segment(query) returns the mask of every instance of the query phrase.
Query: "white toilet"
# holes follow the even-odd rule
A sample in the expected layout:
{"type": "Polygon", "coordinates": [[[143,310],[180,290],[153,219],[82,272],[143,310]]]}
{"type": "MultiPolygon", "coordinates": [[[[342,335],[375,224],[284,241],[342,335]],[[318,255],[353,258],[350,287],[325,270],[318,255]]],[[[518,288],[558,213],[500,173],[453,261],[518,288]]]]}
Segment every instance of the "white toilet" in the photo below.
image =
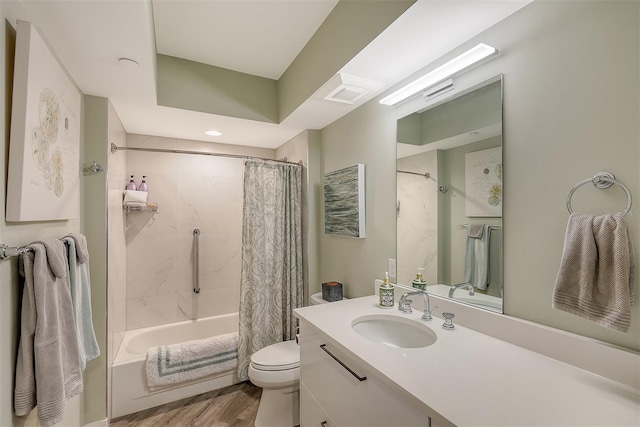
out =
{"type": "MultiPolygon", "coordinates": [[[[291,427],[299,425],[299,391],[300,369],[300,352],[296,339],[273,344],[258,351],[252,355],[248,373],[249,379],[254,385],[263,388],[262,394],[255,423],[256,427],[291,427]]],[[[311,304],[315,305],[328,302],[323,300],[321,292],[311,296],[311,304]]]]}

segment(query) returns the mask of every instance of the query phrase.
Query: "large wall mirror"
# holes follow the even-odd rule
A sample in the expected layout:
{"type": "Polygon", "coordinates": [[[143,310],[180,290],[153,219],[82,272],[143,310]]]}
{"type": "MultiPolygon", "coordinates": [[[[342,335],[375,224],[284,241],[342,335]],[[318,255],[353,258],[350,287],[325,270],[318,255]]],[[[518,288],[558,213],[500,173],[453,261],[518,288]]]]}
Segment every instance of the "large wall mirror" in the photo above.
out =
{"type": "Polygon", "coordinates": [[[503,285],[502,280],[502,80],[501,75],[398,120],[397,127],[397,283],[410,286],[421,268],[428,292],[501,313],[503,285]]]}

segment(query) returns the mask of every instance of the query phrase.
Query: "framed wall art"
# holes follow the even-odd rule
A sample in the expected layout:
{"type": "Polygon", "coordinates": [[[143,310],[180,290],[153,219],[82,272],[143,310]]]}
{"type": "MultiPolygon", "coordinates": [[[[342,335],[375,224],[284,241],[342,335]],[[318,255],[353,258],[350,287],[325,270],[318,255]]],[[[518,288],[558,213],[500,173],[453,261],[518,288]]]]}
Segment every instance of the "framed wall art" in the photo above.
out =
{"type": "Polygon", "coordinates": [[[81,105],[81,93],[36,27],[25,21],[18,21],[16,48],[10,142],[6,215],[7,221],[40,221],[73,219],[78,217],[80,196],[80,166],[79,162],[81,105]]]}
{"type": "Polygon", "coordinates": [[[502,217],[502,203],[503,199],[502,190],[502,151],[501,147],[498,147],[465,154],[465,180],[466,202],[466,217],[502,217]]]}
{"type": "Polygon", "coordinates": [[[365,207],[364,164],[357,164],[353,166],[324,174],[324,200],[325,222],[325,234],[359,238],[365,238],[365,207]]]}

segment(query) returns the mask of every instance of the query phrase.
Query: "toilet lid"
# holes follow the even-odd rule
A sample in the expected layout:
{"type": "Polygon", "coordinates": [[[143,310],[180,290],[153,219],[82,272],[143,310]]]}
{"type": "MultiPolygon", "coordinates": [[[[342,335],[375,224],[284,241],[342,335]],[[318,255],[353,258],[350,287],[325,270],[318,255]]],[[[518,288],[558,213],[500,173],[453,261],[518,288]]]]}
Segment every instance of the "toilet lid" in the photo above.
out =
{"type": "Polygon", "coordinates": [[[299,346],[294,339],[274,344],[266,347],[258,351],[251,356],[251,364],[255,369],[267,371],[277,371],[291,369],[299,367],[300,363],[300,355],[299,346]]]}

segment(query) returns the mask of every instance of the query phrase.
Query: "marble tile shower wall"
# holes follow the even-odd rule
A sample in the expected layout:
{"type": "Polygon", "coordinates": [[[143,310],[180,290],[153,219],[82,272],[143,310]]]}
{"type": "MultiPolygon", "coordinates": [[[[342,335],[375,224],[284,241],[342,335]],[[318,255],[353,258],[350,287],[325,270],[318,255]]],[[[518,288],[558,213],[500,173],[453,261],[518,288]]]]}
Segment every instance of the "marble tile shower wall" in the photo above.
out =
{"type": "MultiPolygon", "coordinates": [[[[159,204],[158,214],[135,212],[126,215],[127,270],[127,330],[234,312],[238,311],[241,258],[243,162],[239,159],[192,155],[127,151],[127,175],[135,175],[136,183],[146,174],[149,187],[149,200],[159,204]],[[200,294],[193,293],[195,251],[193,231],[196,227],[200,229],[200,294]]],[[[211,144],[190,141],[189,146],[176,146],[177,140],[138,136],[136,141],[127,140],[129,146],[142,146],[152,138],[154,147],[196,150],[211,150],[211,144]]]]}
{"type": "Polygon", "coordinates": [[[408,284],[414,279],[418,267],[425,267],[425,280],[429,283],[437,283],[438,271],[438,261],[437,257],[438,249],[437,239],[438,233],[438,187],[437,150],[398,159],[396,169],[421,173],[430,172],[431,179],[414,175],[397,173],[397,196],[401,207],[397,217],[397,240],[404,243],[397,246],[397,267],[398,275],[397,279],[399,283],[408,284]]]}

